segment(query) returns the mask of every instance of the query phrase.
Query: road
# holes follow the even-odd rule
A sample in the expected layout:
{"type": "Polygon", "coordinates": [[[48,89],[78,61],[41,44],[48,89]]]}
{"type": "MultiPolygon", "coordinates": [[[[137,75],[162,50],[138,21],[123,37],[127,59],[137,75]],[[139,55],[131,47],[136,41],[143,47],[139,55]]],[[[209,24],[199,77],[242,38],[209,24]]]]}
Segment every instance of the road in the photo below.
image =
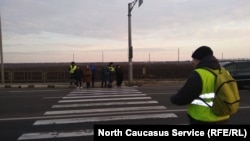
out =
{"type": "MultiPolygon", "coordinates": [[[[116,124],[143,125],[188,125],[185,106],[176,106],[171,104],[169,100],[170,96],[176,92],[181,87],[171,85],[169,86],[124,87],[120,88],[84,88],[79,90],[70,88],[12,88],[0,89],[0,141],[17,141],[21,140],[40,141],[55,141],[81,141],[83,140],[92,141],[94,132],[93,129],[94,125],[112,125],[116,124]]],[[[240,110],[234,115],[232,117],[230,123],[233,124],[240,124],[245,125],[250,124],[250,101],[250,90],[240,90],[241,100],[240,110]]]]}

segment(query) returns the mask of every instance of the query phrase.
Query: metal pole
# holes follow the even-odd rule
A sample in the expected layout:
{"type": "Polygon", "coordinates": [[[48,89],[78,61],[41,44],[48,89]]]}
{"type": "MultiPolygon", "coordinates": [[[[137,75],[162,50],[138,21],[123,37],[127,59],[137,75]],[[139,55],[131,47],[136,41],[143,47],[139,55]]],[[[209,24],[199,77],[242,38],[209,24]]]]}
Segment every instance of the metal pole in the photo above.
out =
{"type": "Polygon", "coordinates": [[[102,50],[102,63],[104,63],[104,52],[102,50]]]}
{"type": "Polygon", "coordinates": [[[2,42],[2,35],[1,22],[1,14],[0,17],[0,47],[1,61],[1,81],[4,85],[5,82],[4,77],[4,69],[3,56],[2,42]]]}
{"type": "Polygon", "coordinates": [[[179,47],[178,50],[178,64],[179,62],[179,55],[180,51],[179,53],[179,47]]]}
{"type": "MultiPolygon", "coordinates": [[[[128,72],[129,77],[128,80],[128,81],[130,85],[133,81],[133,70],[132,66],[133,68],[132,64],[133,52],[132,42],[131,27],[131,12],[133,8],[137,2],[138,0],[134,0],[133,2],[129,3],[128,4],[128,63],[129,61],[128,67],[129,65],[128,72]]],[[[139,8],[141,4],[142,6],[143,1],[144,0],[139,0],[139,6],[139,8]]]]}
{"type": "Polygon", "coordinates": [[[133,81],[133,75],[132,60],[132,50],[133,52],[132,47],[132,39],[131,35],[132,37],[131,32],[131,9],[132,11],[131,6],[132,3],[129,3],[128,6],[128,62],[129,60],[128,68],[129,66],[128,71],[128,76],[129,74],[128,81],[130,85],[133,81]]]}

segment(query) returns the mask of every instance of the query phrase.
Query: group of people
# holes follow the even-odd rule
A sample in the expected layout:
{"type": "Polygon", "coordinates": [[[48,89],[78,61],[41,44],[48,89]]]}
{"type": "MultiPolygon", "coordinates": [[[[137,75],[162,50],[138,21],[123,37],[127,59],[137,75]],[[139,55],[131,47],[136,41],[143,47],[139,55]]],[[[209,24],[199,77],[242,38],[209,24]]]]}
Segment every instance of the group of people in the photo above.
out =
{"type": "Polygon", "coordinates": [[[78,64],[77,66],[75,62],[71,62],[70,67],[69,65],[70,81],[70,85],[75,85],[78,89],[83,87],[82,83],[84,82],[86,83],[86,87],[88,88],[92,86],[93,87],[94,87],[95,74],[96,69],[94,65],[92,64],[88,65],[84,68],[82,69],[78,64]]]}
{"type": "MultiPolygon", "coordinates": [[[[70,85],[76,85],[77,88],[82,88],[82,83],[85,82],[87,88],[94,87],[95,87],[96,75],[96,68],[94,64],[92,62],[89,66],[88,64],[83,70],[78,64],[77,66],[75,62],[71,62],[70,67],[69,65],[70,81],[70,85]]],[[[110,62],[107,67],[103,67],[101,71],[101,87],[105,87],[112,88],[113,86],[113,81],[115,81],[117,87],[121,87],[121,86],[123,82],[123,71],[120,65],[117,64],[115,67],[113,62],[110,62]]]]}
{"type": "MultiPolygon", "coordinates": [[[[190,124],[223,124],[228,123],[229,119],[230,119],[230,115],[219,116],[213,113],[210,107],[202,102],[200,96],[205,98],[205,102],[209,102],[213,101],[215,92],[214,88],[214,84],[215,76],[206,71],[202,72],[196,71],[197,69],[205,67],[215,70],[219,70],[221,66],[220,66],[219,62],[213,54],[213,52],[211,48],[207,46],[201,46],[195,50],[192,54],[192,62],[194,66],[194,70],[187,79],[183,87],[178,90],[170,99],[171,103],[177,105],[182,106],[187,105],[187,115],[190,124]]],[[[112,87],[112,84],[115,78],[116,80],[116,86],[120,88],[123,80],[123,73],[121,67],[118,65],[114,66],[114,65],[111,61],[107,67],[103,67],[101,72],[102,76],[101,81],[101,87],[112,87]]],[[[79,69],[79,67],[75,67],[73,62],[70,67],[70,72],[74,71],[71,69],[76,69],[75,74],[77,82],[77,86],[81,86],[81,77],[83,73],[79,69]]],[[[88,88],[90,86],[91,78],[93,78],[93,70],[91,73],[91,67],[87,66],[85,72],[86,77],[85,80],[88,88]]],[[[75,76],[71,74],[72,78],[75,76]]],[[[92,80],[92,87],[94,84],[92,80]]]]}
{"type": "Polygon", "coordinates": [[[124,74],[122,69],[120,65],[118,64],[114,66],[114,63],[112,62],[111,61],[107,67],[103,67],[101,73],[101,87],[106,87],[111,88],[113,87],[113,83],[114,79],[116,83],[116,87],[120,88],[123,82],[124,74]]]}

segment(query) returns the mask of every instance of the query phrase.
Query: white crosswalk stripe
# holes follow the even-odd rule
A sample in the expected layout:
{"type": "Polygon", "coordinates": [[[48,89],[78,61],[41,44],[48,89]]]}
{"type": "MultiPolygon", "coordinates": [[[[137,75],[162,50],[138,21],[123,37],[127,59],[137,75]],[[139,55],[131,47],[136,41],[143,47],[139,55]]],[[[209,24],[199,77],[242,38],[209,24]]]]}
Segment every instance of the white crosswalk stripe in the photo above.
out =
{"type": "Polygon", "coordinates": [[[68,100],[60,100],[59,103],[63,103],[78,102],[88,102],[93,101],[91,102],[96,101],[108,101],[123,100],[130,100],[145,99],[151,99],[151,97],[128,97],[126,98],[108,98],[94,99],[82,99],[68,100]]]}
{"type": "MultiPolygon", "coordinates": [[[[33,126],[37,128],[41,126],[66,126],[77,123],[78,124],[85,124],[112,121],[130,120],[153,119],[177,118],[176,114],[168,112],[166,107],[161,105],[150,97],[143,93],[131,87],[123,87],[121,88],[113,88],[109,89],[105,88],[78,89],[71,92],[66,96],[61,98],[58,103],[52,106],[50,110],[45,112],[43,116],[55,116],[60,115],[60,118],[44,119],[38,120],[34,122],[33,126]],[[71,117],[68,115],[75,115],[71,117]]],[[[78,128],[71,131],[57,131],[48,129],[48,131],[35,132],[25,133],[20,136],[17,140],[27,140],[48,139],[57,138],[72,137],[93,136],[93,129],[91,128],[86,129],[82,128],[80,129],[78,128]]]]}
{"type": "Polygon", "coordinates": [[[55,132],[39,133],[26,133],[19,137],[18,140],[26,140],[43,139],[57,138],[68,137],[72,137],[85,136],[89,136],[93,135],[93,129],[86,129],[88,130],[83,130],[68,132],[55,132]]]}
{"type": "Polygon", "coordinates": [[[44,116],[45,115],[51,115],[68,114],[74,114],[89,113],[104,112],[108,112],[125,111],[129,111],[146,110],[152,110],[165,109],[165,107],[163,106],[142,106],[140,107],[132,107],[116,108],[108,108],[92,109],[76,110],[67,110],[53,111],[49,111],[45,112],[44,116]]]}
{"type": "Polygon", "coordinates": [[[154,104],[159,102],[152,100],[148,101],[134,101],[126,102],[128,101],[123,102],[125,101],[114,102],[110,102],[96,103],[79,104],[69,104],[57,105],[53,105],[52,108],[60,108],[75,107],[81,107],[96,106],[109,106],[107,105],[111,106],[114,105],[112,106],[119,105],[131,105],[136,104],[134,105],[141,104],[154,104]]]}
{"type": "Polygon", "coordinates": [[[61,124],[77,123],[88,122],[105,121],[117,120],[121,120],[138,119],[158,118],[163,118],[176,117],[176,115],[172,113],[163,113],[159,114],[149,114],[139,115],[141,114],[136,115],[132,115],[114,116],[101,117],[81,118],[71,118],[61,119],[43,120],[39,120],[34,123],[34,125],[47,125],[52,124],[50,125],[61,124]]]}

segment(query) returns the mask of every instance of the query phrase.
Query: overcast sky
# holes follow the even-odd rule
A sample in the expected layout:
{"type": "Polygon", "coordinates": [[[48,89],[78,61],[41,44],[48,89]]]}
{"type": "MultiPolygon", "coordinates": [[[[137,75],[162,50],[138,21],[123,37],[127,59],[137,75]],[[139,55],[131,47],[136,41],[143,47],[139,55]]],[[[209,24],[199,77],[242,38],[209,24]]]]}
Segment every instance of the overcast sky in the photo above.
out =
{"type": "MultiPolygon", "coordinates": [[[[128,61],[128,4],[135,0],[0,0],[1,19],[2,29],[2,41],[4,62],[8,63],[31,62],[70,62],[73,60],[77,62],[109,62],[128,61]]],[[[133,57],[133,61],[175,61],[179,59],[181,61],[191,60],[191,53],[198,47],[204,45],[210,46],[214,51],[214,55],[219,59],[227,59],[250,58],[250,0],[143,0],[143,4],[138,8],[138,1],[133,8],[131,14],[133,57]]]]}

